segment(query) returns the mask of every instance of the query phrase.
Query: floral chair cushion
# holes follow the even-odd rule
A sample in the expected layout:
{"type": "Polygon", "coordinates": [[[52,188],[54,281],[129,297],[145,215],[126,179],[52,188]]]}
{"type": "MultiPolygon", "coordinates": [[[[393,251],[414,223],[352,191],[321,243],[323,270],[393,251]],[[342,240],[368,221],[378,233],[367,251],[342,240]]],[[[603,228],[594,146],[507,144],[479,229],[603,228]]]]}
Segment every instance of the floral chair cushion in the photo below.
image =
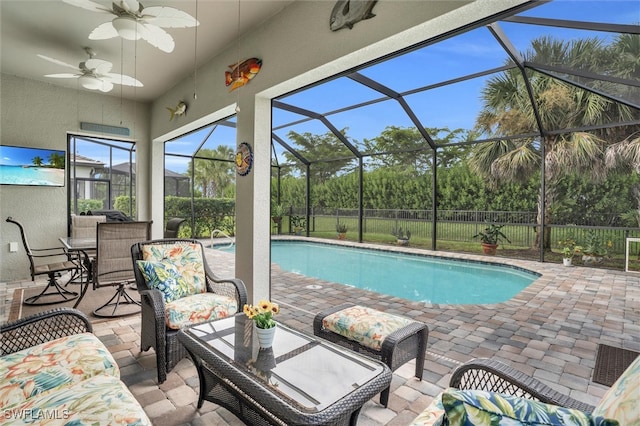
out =
{"type": "Polygon", "coordinates": [[[113,357],[97,337],[90,333],[83,333],[56,339],[49,342],[0,357],[0,392],[0,407],[9,407],[23,402],[28,399],[45,393],[50,390],[76,383],[98,374],[106,374],[119,378],[120,373],[118,366],[113,357]]]}
{"type": "Polygon", "coordinates": [[[185,242],[177,242],[170,244],[154,244],[144,245],[142,248],[143,261],[164,262],[169,261],[174,264],[178,272],[186,281],[188,286],[194,290],[193,294],[207,292],[202,248],[200,244],[185,242]]]}
{"type": "Polygon", "coordinates": [[[4,411],[3,426],[32,425],[62,425],[79,426],[112,425],[143,426],[152,424],[142,408],[131,393],[118,378],[107,375],[98,375],[60,390],[43,394],[33,398],[19,406],[4,411]]]}
{"type": "Polygon", "coordinates": [[[323,320],[323,328],[341,335],[366,347],[376,350],[380,350],[384,339],[393,332],[402,328],[412,323],[412,320],[366,307],[355,305],[326,316],[323,320]]]}
{"type": "Polygon", "coordinates": [[[442,404],[445,411],[445,424],[456,425],[476,425],[499,426],[524,425],[543,425],[556,426],[561,425],[584,426],[618,426],[617,421],[591,415],[579,410],[571,409],[514,396],[477,390],[461,390],[449,388],[442,395],[442,404]]]}
{"type": "Polygon", "coordinates": [[[623,373],[607,392],[595,408],[592,414],[595,416],[600,416],[617,420],[622,425],[640,425],[640,357],[639,355],[623,373]]]}
{"type": "Polygon", "coordinates": [[[443,425],[444,417],[445,412],[442,403],[442,393],[439,393],[433,400],[430,405],[419,414],[412,422],[410,426],[439,426],[443,425]]]}
{"type": "Polygon", "coordinates": [[[175,300],[165,305],[166,323],[168,328],[175,329],[180,329],[191,324],[195,324],[209,320],[224,318],[234,314],[238,312],[238,304],[235,298],[208,292],[189,296],[175,300]]]}
{"type": "Polygon", "coordinates": [[[193,283],[184,278],[180,273],[176,265],[172,262],[168,260],[162,261],[152,261],[138,260],[137,264],[149,288],[159,290],[162,294],[166,304],[175,300],[192,294],[196,294],[193,283]]]}

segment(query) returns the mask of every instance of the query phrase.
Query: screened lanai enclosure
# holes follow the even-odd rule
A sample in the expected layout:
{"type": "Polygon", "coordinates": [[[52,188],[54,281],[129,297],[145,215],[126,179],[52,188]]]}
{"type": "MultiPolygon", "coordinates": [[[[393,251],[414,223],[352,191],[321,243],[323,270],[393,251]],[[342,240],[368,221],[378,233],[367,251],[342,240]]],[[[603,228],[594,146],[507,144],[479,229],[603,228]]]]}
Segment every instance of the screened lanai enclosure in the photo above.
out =
{"type": "MultiPolygon", "coordinates": [[[[283,217],[273,221],[272,233],[334,238],[345,228],[347,240],[407,245],[433,250],[481,253],[480,241],[487,228],[501,231],[497,255],[559,262],[565,253],[594,255],[603,267],[624,268],[626,253],[634,260],[640,252],[640,193],[640,9],[635,1],[555,1],[533,2],[345,72],[272,101],[272,216],[283,217]]],[[[232,117],[166,143],[166,167],[189,177],[189,188],[176,195],[165,189],[165,217],[182,216],[191,218],[191,226],[180,231],[205,238],[216,229],[234,235],[234,183],[235,121],[232,117]]]]}

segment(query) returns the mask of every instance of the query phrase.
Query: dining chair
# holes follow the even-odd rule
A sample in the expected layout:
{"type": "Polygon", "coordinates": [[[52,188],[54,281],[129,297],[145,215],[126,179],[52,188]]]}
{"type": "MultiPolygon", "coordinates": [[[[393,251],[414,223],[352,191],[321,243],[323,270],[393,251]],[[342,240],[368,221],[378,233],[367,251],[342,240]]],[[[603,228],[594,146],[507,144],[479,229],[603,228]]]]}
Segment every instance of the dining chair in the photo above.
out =
{"type": "Polygon", "coordinates": [[[104,215],[71,215],[71,237],[76,238],[92,238],[96,236],[96,231],[97,223],[102,223],[107,221],[107,217],[104,215]]]}
{"type": "Polygon", "coordinates": [[[132,298],[127,292],[127,287],[135,282],[135,278],[131,260],[131,246],[137,242],[149,240],[151,232],[151,221],[133,221],[131,222],[106,222],[97,224],[96,245],[96,256],[92,263],[92,280],[94,290],[104,287],[116,287],[116,292],[108,301],[94,310],[93,315],[100,317],[115,317],[139,313],[140,302],[132,298]]]}
{"type": "Polygon", "coordinates": [[[59,283],[58,279],[65,275],[69,276],[65,285],[83,273],[83,266],[81,260],[67,251],[62,247],[40,248],[38,249],[30,247],[23,225],[11,217],[7,217],[6,222],[15,224],[19,229],[23,245],[29,261],[31,280],[35,281],[36,276],[48,275],[48,283],[39,294],[27,298],[22,302],[27,305],[46,305],[67,302],[78,298],[79,293],[67,290],[64,286],[59,283]]]}

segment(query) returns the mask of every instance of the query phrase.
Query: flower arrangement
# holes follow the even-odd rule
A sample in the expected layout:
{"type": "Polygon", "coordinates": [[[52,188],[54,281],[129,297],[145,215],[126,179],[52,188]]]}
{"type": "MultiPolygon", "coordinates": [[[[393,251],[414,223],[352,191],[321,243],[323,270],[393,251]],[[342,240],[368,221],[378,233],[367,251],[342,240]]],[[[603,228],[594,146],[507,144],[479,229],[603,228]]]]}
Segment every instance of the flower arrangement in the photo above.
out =
{"type": "Polygon", "coordinates": [[[263,329],[267,329],[275,327],[276,323],[273,316],[279,313],[279,307],[278,305],[267,300],[260,300],[257,306],[245,304],[243,308],[243,312],[247,317],[255,322],[257,328],[263,329]]]}
{"type": "Polygon", "coordinates": [[[582,251],[582,247],[577,245],[576,241],[571,237],[567,237],[566,239],[558,241],[558,245],[562,247],[561,251],[564,259],[572,259],[574,255],[578,254],[582,251]]]}

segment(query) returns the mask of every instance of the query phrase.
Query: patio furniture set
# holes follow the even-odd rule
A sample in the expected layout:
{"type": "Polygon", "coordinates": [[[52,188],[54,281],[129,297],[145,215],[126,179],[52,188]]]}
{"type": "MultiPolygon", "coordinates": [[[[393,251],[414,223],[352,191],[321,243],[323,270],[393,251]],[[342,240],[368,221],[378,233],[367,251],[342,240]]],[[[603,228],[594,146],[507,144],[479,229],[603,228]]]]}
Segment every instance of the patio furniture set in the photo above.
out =
{"type": "MultiPolygon", "coordinates": [[[[393,371],[411,359],[416,359],[415,376],[421,381],[429,329],[425,324],[407,318],[347,303],[319,313],[314,318],[314,337],[279,324],[273,348],[260,348],[251,321],[241,311],[247,300],[246,289],[239,279],[220,279],[208,267],[200,241],[184,239],[165,239],[134,243],[131,249],[134,275],[142,303],[141,350],[156,349],[158,382],[162,383],[171,369],[184,357],[190,356],[197,369],[200,383],[199,408],[205,399],[225,407],[249,424],[356,424],[362,405],[380,392],[380,405],[387,405],[393,371]]],[[[478,419],[493,424],[502,419],[550,424],[564,416],[570,416],[580,424],[619,424],[605,419],[640,422],[636,383],[640,378],[640,361],[639,357],[622,375],[597,407],[592,407],[553,390],[541,383],[499,362],[484,359],[474,360],[458,368],[452,375],[449,388],[436,397],[431,405],[413,421],[413,425],[439,424],[444,417],[452,424],[471,424],[478,419]]],[[[42,368],[69,369],[64,352],[87,343],[87,351],[100,352],[106,372],[90,366],[83,376],[61,381],[55,388],[31,389],[11,373],[0,378],[0,393],[11,396],[8,407],[18,407],[22,404],[69,414],[67,392],[81,392],[90,400],[91,380],[109,382],[100,392],[108,392],[119,387],[116,364],[95,338],[91,339],[91,325],[77,311],[62,309],[4,326],[0,367],[9,360],[8,371],[24,371],[20,365],[26,355],[48,356],[49,346],[63,354],[54,356],[54,365],[42,368]],[[10,354],[23,350],[27,352],[18,356],[10,354]],[[50,339],[57,344],[43,345],[50,339]]],[[[115,405],[124,407],[144,425],[148,419],[125,387],[115,405]]],[[[86,405],[87,412],[73,413],[79,418],[91,418],[93,407],[86,405]]],[[[106,416],[111,406],[102,411],[106,416]]]]}

